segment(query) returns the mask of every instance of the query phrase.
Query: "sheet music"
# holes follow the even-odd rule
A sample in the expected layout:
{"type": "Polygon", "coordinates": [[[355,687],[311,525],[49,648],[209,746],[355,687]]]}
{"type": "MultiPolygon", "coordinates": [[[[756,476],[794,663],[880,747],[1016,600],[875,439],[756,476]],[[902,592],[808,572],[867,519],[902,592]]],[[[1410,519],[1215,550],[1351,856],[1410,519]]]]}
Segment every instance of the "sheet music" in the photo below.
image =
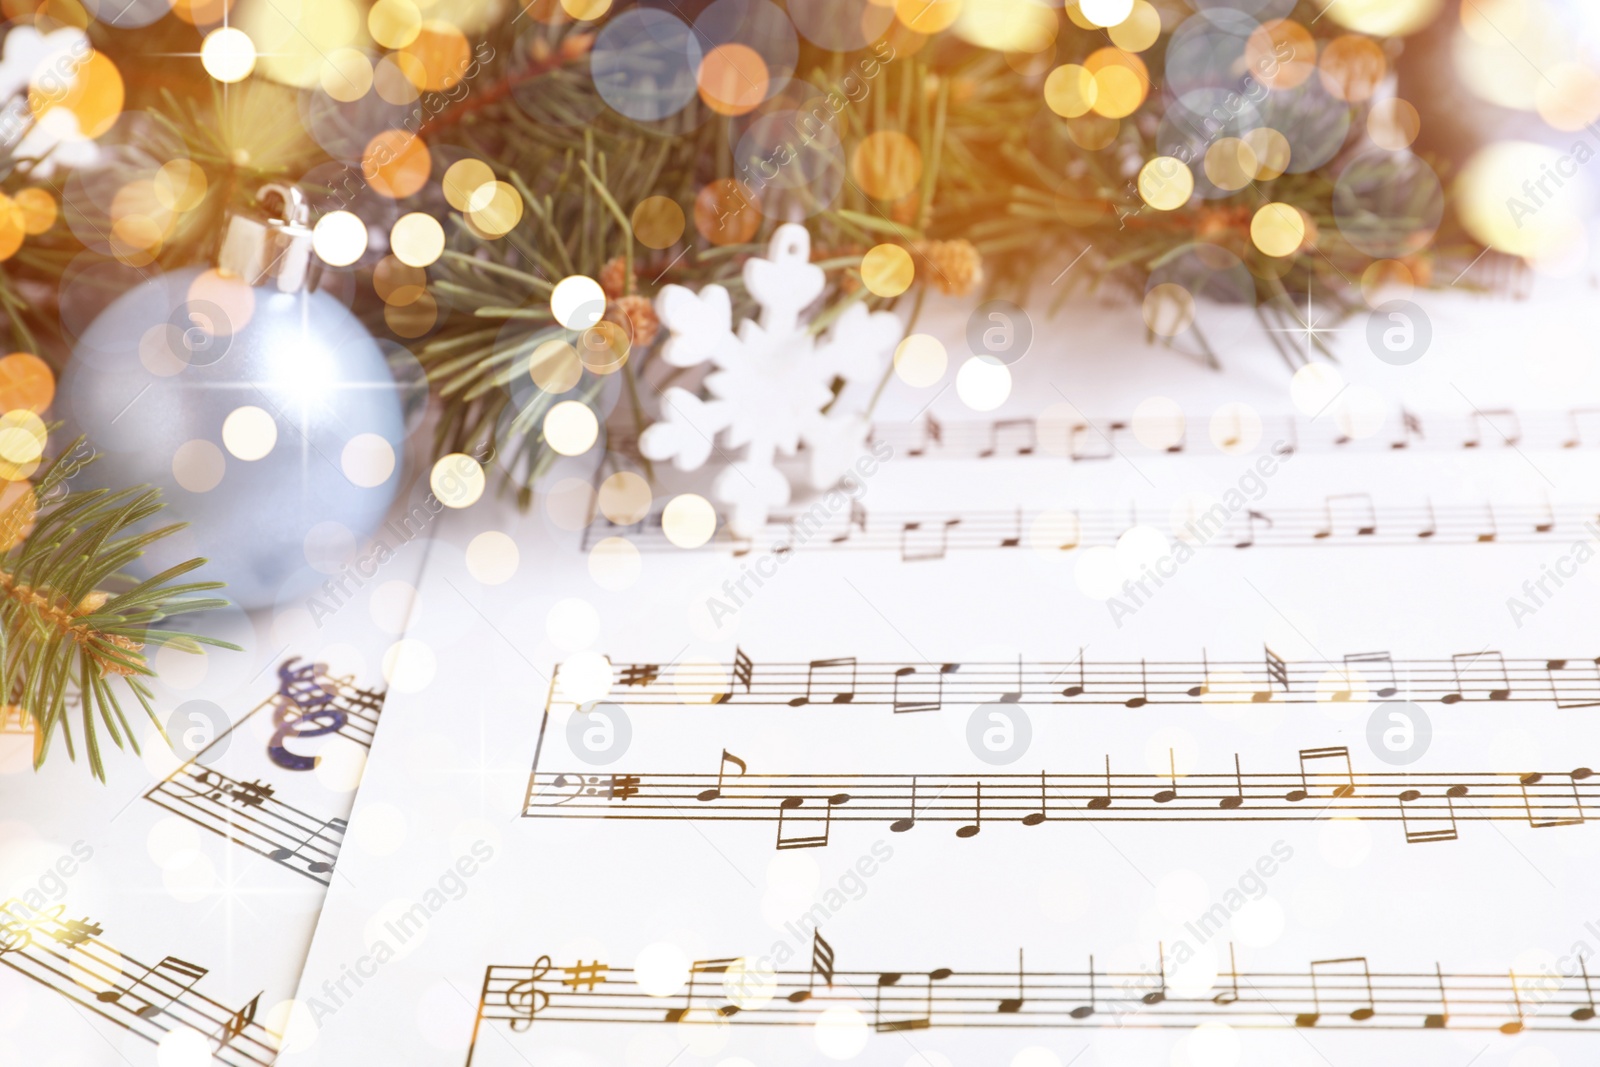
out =
{"type": "MultiPolygon", "coordinates": [[[[1584,905],[1596,854],[1600,686],[1590,573],[1576,562],[1600,455],[1550,411],[1549,397],[1454,363],[1400,382],[1354,358],[1346,371],[1397,413],[1404,446],[1358,446],[1365,416],[1296,412],[1281,383],[1216,382],[1156,351],[1118,349],[1120,392],[1081,363],[1020,365],[1012,402],[974,435],[958,402],[890,392],[881,460],[854,493],[799,498],[758,538],[685,550],[666,545],[657,522],[564,529],[555,503],[465,514],[449,533],[462,545],[487,528],[509,533],[522,561],[510,581],[484,584],[459,556],[431,560],[420,591],[469,599],[473,612],[417,621],[405,639],[430,652],[432,680],[387,702],[354,817],[373,804],[433,830],[400,853],[346,857],[333,881],[280,1061],[290,1067],[384,1060],[492,1067],[523,1063],[1207,1063],[1208,1040],[1239,1048],[1234,1062],[1504,1063],[1528,1048],[1570,1049],[1596,1025],[1590,975],[1600,922],[1584,905]],[[1181,435],[1112,434],[1104,461],[1051,452],[1041,411],[1069,394],[1074,410],[1134,412],[1141,373],[1195,405],[1181,435]],[[638,550],[625,582],[590,554],[619,536],[638,550]],[[1216,503],[1227,513],[1203,540],[1181,535],[1216,503]],[[1449,385],[1495,400],[1476,415],[1449,385]],[[1291,425],[1297,447],[1275,454],[1276,427],[1291,425]]],[[[595,472],[569,463],[551,477],[592,485],[595,472]]]]}
{"type": "Polygon", "coordinates": [[[175,747],[171,749],[137,707],[125,708],[141,754],[103,744],[108,783],[93,783],[82,760],[72,764],[58,748],[38,773],[31,770],[34,736],[28,721],[0,723],[0,954],[0,1063],[159,1067],[190,1063],[264,1067],[275,1059],[323,895],[341,857],[363,849],[397,847],[392,820],[352,821],[351,806],[389,687],[385,658],[404,628],[429,538],[397,545],[390,559],[367,578],[313,593],[251,618],[234,609],[187,618],[184,624],[243,647],[241,652],[213,649],[195,657],[158,652],[154,706],[175,747]]]}

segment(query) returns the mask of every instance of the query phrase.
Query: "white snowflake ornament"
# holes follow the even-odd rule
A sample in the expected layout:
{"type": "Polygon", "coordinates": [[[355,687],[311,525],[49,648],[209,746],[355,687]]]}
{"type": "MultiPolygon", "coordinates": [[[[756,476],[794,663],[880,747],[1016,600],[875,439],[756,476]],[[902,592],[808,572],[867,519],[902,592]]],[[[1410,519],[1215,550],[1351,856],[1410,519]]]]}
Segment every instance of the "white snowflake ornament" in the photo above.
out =
{"type": "Polygon", "coordinates": [[[676,284],[665,287],[656,299],[658,317],[671,333],[662,350],[663,359],[675,366],[714,365],[704,382],[709,400],[677,387],[664,391],[663,419],[647,429],[639,440],[642,454],[657,461],[671,460],[680,471],[700,468],[717,444],[746,451],[714,480],[712,495],[730,508],[729,523],[735,535],[751,536],[764,525],[771,511],[790,502],[791,486],[776,466],[777,455],[794,455],[802,443],[808,449],[807,479],[813,488],[825,489],[836,483],[863,448],[868,428],[862,396],[878,382],[889,354],[902,337],[903,325],[895,315],[854,304],[819,338],[799,322],[800,313],[817,299],[826,283],[823,270],[810,262],[809,233],[802,225],[786,224],[775,230],[765,258],[751,258],[742,269],[746,288],[761,308],[758,321],[744,320],[733,330],[729,295],[721,285],[708,285],[697,294],[676,284]],[[846,383],[836,400],[832,387],[837,378],[846,383]]]}

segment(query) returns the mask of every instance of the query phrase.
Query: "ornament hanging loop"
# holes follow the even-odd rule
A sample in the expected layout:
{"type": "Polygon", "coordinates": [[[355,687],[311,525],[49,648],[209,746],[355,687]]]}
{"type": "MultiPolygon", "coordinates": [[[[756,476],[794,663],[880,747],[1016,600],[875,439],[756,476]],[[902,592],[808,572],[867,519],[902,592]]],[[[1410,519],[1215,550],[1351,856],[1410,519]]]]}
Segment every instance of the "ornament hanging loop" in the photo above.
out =
{"type": "Polygon", "coordinates": [[[264,220],[240,214],[230,216],[217,261],[219,273],[241,279],[251,286],[269,286],[286,293],[300,292],[310,288],[313,281],[312,231],[309,225],[309,209],[303,194],[297,187],[280,183],[268,183],[257,192],[257,200],[264,208],[275,199],[281,206],[276,216],[264,220]]]}

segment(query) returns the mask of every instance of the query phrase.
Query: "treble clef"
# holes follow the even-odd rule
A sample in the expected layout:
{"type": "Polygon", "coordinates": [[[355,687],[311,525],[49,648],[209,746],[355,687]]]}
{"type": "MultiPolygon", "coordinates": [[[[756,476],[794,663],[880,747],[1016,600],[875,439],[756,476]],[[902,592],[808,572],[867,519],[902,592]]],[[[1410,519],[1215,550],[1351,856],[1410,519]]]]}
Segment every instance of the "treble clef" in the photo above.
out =
{"type": "Polygon", "coordinates": [[[273,719],[275,731],[268,745],[269,756],[275,764],[290,770],[302,771],[314,769],[320,760],[317,756],[301,756],[288,750],[284,743],[287,736],[314,737],[337,732],[344,727],[347,715],[331,706],[336,695],[323,687],[317,676],[326,669],[316,664],[295,665],[300,662],[297,657],[284,662],[278,670],[280,685],[273,719]]]}
{"type": "Polygon", "coordinates": [[[550,995],[545,991],[537,988],[536,983],[548,973],[552,965],[549,955],[541,955],[533,967],[531,977],[515,983],[506,990],[505,997],[506,1006],[519,1015],[510,1021],[510,1029],[518,1032],[528,1029],[534,1017],[548,1005],[550,995]]]}

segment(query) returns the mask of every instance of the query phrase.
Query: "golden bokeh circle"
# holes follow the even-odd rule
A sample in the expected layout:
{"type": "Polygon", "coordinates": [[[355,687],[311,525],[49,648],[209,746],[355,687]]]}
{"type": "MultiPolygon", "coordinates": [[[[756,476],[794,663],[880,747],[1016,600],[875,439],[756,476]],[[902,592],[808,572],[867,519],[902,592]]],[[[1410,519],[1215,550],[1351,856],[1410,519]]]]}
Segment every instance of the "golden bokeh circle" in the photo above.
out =
{"type": "Polygon", "coordinates": [[[645,198],[636,205],[631,216],[631,224],[634,236],[645,247],[658,250],[670,247],[682,238],[686,225],[686,219],[682,207],[674,200],[665,196],[656,195],[645,198]]]}
{"type": "Polygon", "coordinates": [[[909,252],[899,245],[879,244],[870,249],[863,257],[860,269],[863,283],[868,291],[879,297],[890,298],[901,295],[911,286],[915,277],[915,268],[909,252]]]}

